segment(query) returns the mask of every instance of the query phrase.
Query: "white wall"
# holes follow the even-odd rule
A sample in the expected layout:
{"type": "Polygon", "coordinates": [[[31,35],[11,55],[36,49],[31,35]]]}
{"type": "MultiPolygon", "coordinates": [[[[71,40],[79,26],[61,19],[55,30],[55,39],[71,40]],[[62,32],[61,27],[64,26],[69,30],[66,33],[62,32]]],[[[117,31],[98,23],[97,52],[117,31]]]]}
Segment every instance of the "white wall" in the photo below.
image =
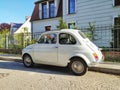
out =
{"type": "Polygon", "coordinates": [[[52,19],[46,19],[35,21],[34,20],[33,27],[33,33],[40,32],[46,31],[45,30],[45,26],[51,26],[51,30],[55,30],[56,28],[59,24],[59,19],[61,18],[54,18],[52,19]]]}
{"type": "MultiPolygon", "coordinates": [[[[120,6],[114,6],[114,5],[113,1],[115,0],[76,0],[76,13],[74,14],[68,14],[68,0],[63,0],[63,17],[65,22],[68,23],[75,22],[78,27],[82,27],[86,26],[84,27],[88,26],[88,23],[91,22],[96,22],[96,25],[106,25],[104,24],[109,25],[114,24],[114,17],[118,15],[119,13],[120,15],[120,6]]],[[[35,24],[35,23],[38,24],[37,22],[45,23],[48,20],[49,23],[50,20],[48,19],[44,20],[36,21],[32,22],[35,24]]],[[[55,1],[56,9],[59,2],[59,0],[55,0],[55,1]]],[[[39,11],[41,12],[41,4],[39,4],[39,11]]],[[[39,16],[40,14],[40,18],[41,18],[41,14],[42,15],[40,12],[39,16]]],[[[40,30],[35,29],[38,31],[40,30]]],[[[53,18],[52,20],[54,20],[53,18]]],[[[54,21],[53,22],[54,24],[54,21]]]]}
{"type": "Polygon", "coordinates": [[[75,23],[78,24],[79,27],[86,26],[88,26],[88,23],[91,22],[96,22],[96,25],[102,25],[106,24],[109,25],[113,24],[113,17],[118,15],[119,13],[120,15],[120,6],[113,6],[113,0],[76,0],[76,13],[74,14],[68,14],[68,0],[63,0],[63,4],[64,10],[63,8],[64,15],[63,15],[66,22],[68,23],[73,21],[77,22],[75,23]]]}
{"type": "Polygon", "coordinates": [[[28,32],[31,32],[31,26],[30,17],[29,19],[25,21],[23,25],[16,31],[13,33],[24,33],[24,29],[25,27],[28,28],[28,32]]]}

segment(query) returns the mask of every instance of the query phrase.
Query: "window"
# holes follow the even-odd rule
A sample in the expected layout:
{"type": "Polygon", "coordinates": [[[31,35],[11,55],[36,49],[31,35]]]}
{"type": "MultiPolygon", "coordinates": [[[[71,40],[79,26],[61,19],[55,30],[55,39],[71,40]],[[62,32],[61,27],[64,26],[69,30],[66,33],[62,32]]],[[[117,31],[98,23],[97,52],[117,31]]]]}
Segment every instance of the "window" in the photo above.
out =
{"type": "Polygon", "coordinates": [[[44,18],[42,19],[47,18],[47,5],[48,4],[44,3],[42,5],[42,18],[44,18]]]}
{"type": "Polygon", "coordinates": [[[114,4],[115,6],[119,6],[120,4],[120,0],[114,0],[114,4]]]}
{"type": "Polygon", "coordinates": [[[70,29],[74,29],[75,27],[75,23],[68,23],[68,28],[70,29]]]}
{"type": "Polygon", "coordinates": [[[117,25],[118,23],[118,17],[115,17],[114,20],[114,25],[117,25]]]}
{"type": "Polygon", "coordinates": [[[68,6],[69,12],[67,13],[71,14],[75,13],[75,0],[69,0],[68,4],[70,5],[68,5],[69,7],[68,6]]]}
{"type": "Polygon", "coordinates": [[[42,19],[51,18],[55,17],[55,4],[53,0],[52,1],[48,1],[44,3],[42,3],[42,19]]]}
{"type": "Polygon", "coordinates": [[[55,17],[55,10],[54,1],[50,1],[52,2],[49,2],[49,16],[51,17],[55,17]]]}
{"type": "Polygon", "coordinates": [[[38,43],[43,44],[56,44],[57,40],[57,35],[54,33],[50,34],[46,34],[42,36],[41,37],[39,41],[38,42],[38,43]]]}
{"type": "Polygon", "coordinates": [[[83,32],[79,31],[80,36],[85,39],[87,38],[83,32]]]}
{"type": "Polygon", "coordinates": [[[45,30],[48,31],[52,30],[51,29],[51,26],[45,26],[45,30]]]}
{"type": "Polygon", "coordinates": [[[70,45],[73,44],[71,45],[76,44],[76,40],[75,39],[72,35],[64,33],[61,33],[59,36],[59,43],[62,44],[66,44],[70,45]]]}

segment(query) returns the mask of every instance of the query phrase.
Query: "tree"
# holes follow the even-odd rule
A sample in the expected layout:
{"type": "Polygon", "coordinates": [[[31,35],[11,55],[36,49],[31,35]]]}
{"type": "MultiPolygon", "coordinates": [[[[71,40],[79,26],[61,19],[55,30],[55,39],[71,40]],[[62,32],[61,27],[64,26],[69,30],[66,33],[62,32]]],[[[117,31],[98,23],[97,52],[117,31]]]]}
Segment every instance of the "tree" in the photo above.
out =
{"type": "Polygon", "coordinates": [[[75,24],[74,22],[70,23],[72,24],[72,28],[70,29],[78,29],[78,28],[75,24]]]}
{"type": "Polygon", "coordinates": [[[96,37],[95,30],[95,22],[91,23],[90,21],[89,23],[89,27],[87,28],[89,31],[90,32],[86,33],[86,35],[89,39],[93,41],[94,39],[95,41],[95,35],[96,37]]]}
{"type": "Polygon", "coordinates": [[[0,23],[0,31],[1,35],[3,33],[8,33],[10,30],[10,25],[6,23],[2,23],[1,25],[0,23]]]}
{"type": "Polygon", "coordinates": [[[0,23],[0,48],[5,48],[6,46],[6,34],[9,34],[10,29],[10,25],[6,23],[2,23],[1,25],[0,23]]]}
{"type": "Polygon", "coordinates": [[[57,29],[61,30],[62,29],[67,29],[68,28],[67,25],[63,20],[63,18],[60,18],[59,22],[59,26],[57,26],[57,29]]]}
{"type": "Polygon", "coordinates": [[[33,41],[31,38],[31,33],[29,32],[28,31],[29,28],[27,27],[23,27],[21,30],[21,32],[17,34],[14,34],[14,46],[15,46],[20,49],[21,49],[31,44],[35,43],[33,38],[33,41]]]}

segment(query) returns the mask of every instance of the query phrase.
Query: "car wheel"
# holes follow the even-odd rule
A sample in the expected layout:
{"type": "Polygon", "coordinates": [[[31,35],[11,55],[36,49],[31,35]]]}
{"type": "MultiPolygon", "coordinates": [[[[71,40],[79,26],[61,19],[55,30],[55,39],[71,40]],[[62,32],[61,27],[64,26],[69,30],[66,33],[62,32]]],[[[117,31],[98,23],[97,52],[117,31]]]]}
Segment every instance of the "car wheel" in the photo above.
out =
{"type": "Polygon", "coordinates": [[[32,67],[34,63],[33,63],[32,59],[29,55],[25,55],[23,58],[23,63],[25,67],[32,67]]]}
{"type": "Polygon", "coordinates": [[[78,58],[73,58],[75,59],[72,59],[69,65],[70,71],[74,74],[80,76],[84,75],[87,71],[88,69],[87,65],[86,64],[83,60],[78,58]]]}

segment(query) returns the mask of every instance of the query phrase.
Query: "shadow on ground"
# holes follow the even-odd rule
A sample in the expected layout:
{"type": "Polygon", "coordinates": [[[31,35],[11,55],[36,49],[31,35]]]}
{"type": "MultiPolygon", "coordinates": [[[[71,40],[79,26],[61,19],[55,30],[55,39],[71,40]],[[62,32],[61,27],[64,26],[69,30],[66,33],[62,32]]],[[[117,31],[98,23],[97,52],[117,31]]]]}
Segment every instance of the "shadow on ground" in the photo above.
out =
{"type": "Polygon", "coordinates": [[[1,61],[0,59],[0,69],[4,69],[15,70],[25,71],[32,72],[43,73],[47,74],[51,74],[66,75],[72,75],[69,71],[69,69],[67,67],[63,68],[64,67],[59,67],[44,65],[35,65],[34,67],[30,68],[26,68],[21,61],[17,62],[19,61],[15,62],[17,61],[1,61]]]}

